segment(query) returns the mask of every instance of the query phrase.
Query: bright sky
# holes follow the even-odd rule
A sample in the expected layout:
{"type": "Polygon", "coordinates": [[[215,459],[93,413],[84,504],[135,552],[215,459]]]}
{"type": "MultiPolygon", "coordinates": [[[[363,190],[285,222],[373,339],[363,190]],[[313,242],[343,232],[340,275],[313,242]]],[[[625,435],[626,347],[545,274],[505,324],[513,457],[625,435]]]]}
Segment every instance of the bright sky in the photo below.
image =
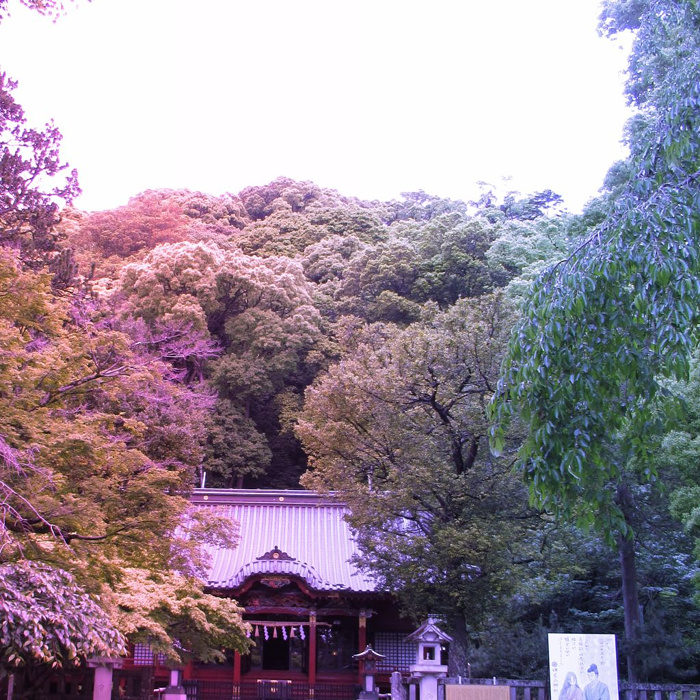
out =
{"type": "Polygon", "coordinates": [[[418,188],[443,197],[469,199],[477,195],[476,181],[499,182],[502,177],[513,177],[509,186],[524,193],[549,188],[563,195],[571,211],[596,194],[609,165],[625,155],[619,139],[628,113],[621,90],[626,51],[596,34],[597,0],[294,0],[105,0],[81,1],[55,24],[10,0],[11,16],[0,25],[0,67],[21,84],[15,94],[33,126],[53,119],[64,136],[62,154],[79,172],[83,194],[76,204],[86,210],[116,207],[147,188],[186,188],[219,194],[266,183],[281,175],[339,190],[343,195],[386,200],[418,188]]]}

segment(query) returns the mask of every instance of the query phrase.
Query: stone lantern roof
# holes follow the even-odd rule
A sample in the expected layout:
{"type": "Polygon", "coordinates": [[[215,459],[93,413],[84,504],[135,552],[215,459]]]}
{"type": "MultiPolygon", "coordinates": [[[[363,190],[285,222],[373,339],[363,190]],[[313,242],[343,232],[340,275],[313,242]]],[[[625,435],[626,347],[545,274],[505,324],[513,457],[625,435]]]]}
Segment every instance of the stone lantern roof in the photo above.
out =
{"type": "Polygon", "coordinates": [[[363,662],[384,660],[385,656],[377,652],[369,645],[367,645],[364,651],[360,653],[353,655],[353,658],[363,662]]]}
{"type": "Polygon", "coordinates": [[[433,617],[429,617],[418,629],[406,637],[406,641],[415,642],[449,643],[454,640],[437,626],[437,618],[433,617]]]}

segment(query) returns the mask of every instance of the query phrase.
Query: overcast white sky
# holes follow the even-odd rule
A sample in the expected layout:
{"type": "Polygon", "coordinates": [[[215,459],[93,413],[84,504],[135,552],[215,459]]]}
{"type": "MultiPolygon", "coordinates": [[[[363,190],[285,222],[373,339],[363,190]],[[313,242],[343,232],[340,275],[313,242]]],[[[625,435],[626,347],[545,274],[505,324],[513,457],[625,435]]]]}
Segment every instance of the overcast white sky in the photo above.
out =
{"type": "Polygon", "coordinates": [[[96,0],[74,6],[56,24],[10,1],[12,15],[0,25],[0,68],[21,83],[15,94],[35,126],[52,118],[64,135],[62,154],[79,172],[83,194],[76,204],[86,210],[116,207],[146,188],[182,187],[217,194],[263,184],[282,175],[336,189],[345,195],[390,200],[403,191],[419,190],[450,198],[471,199],[476,193],[476,182],[512,177],[512,187],[524,193],[550,188],[562,194],[571,211],[595,195],[609,166],[625,154],[620,142],[627,111],[621,88],[626,51],[596,34],[597,0],[314,0],[96,0]]]}

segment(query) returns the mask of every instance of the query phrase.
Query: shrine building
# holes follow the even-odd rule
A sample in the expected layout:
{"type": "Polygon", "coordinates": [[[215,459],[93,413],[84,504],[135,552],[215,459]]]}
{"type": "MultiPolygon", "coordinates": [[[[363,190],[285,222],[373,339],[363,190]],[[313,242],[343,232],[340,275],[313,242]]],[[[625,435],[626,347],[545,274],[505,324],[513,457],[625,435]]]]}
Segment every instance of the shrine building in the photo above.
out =
{"type": "MultiPolygon", "coordinates": [[[[184,680],[191,697],[219,697],[265,700],[280,698],[315,698],[319,700],[354,700],[362,680],[362,667],[354,657],[369,646],[384,657],[377,666],[377,682],[388,689],[390,674],[395,671],[407,674],[416,657],[416,643],[406,639],[416,626],[400,616],[394,597],[380,589],[371,575],[359,571],[351,560],[360,553],[345,519],[346,507],[333,498],[302,490],[244,490],[198,489],[190,499],[197,508],[212,508],[240,525],[238,546],[232,549],[210,548],[211,566],[208,578],[208,592],[235,599],[244,610],[243,619],[250,624],[253,646],[249,654],[228,653],[224,664],[191,664],[184,671],[184,680]]],[[[137,645],[131,665],[120,674],[126,679],[140,669],[152,668],[157,686],[157,659],[144,647],[137,645]]]]}

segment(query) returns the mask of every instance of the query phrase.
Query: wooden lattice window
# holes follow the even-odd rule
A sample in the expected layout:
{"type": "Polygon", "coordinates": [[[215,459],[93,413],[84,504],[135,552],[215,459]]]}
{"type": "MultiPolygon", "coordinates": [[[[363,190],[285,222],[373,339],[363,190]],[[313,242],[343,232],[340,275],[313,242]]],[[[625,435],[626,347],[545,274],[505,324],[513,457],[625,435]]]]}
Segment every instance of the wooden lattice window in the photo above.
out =
{"type": "Polygon", "coordinates": [[[385,656],[386,658],[378,662],[378,670],[385,672],[391,672],[395,671],[408,672],[409,666],[416,663],[417,649],[417,644],[414,642],[409,642],[405,641],[407,634],[402,632],[377,632],[374,636],[374,643],[373,647],[376,652],[385,656]]]}
{"type": "Polygon", "coordinates": [[[148,644],[140,643],[135,643],[133,649],[133,662],[135,666],[145,666],[164,665],[165,661],[165,656],[162,654],[154,654],[151,648],[148,644]]]}

